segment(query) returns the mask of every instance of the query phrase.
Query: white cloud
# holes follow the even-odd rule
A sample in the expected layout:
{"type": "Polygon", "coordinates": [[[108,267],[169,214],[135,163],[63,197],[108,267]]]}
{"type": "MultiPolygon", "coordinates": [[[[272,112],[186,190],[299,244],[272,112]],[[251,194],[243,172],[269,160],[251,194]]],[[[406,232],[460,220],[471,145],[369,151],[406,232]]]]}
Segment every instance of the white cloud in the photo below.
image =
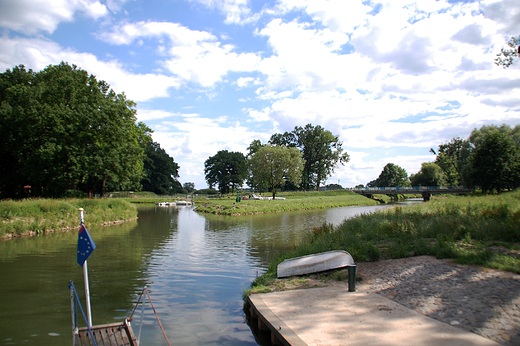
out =
{"type": "Polygon", "coordinates": [[[249,0],[191,0],[189,1],[200,3],[210,8],[215,9],[224,14],[226,18],[225,19],[224,23],[229,24],[243,24],[255,21],[258,19],[260,14],[252,15],[249,6],[249,0]]]}
{"type": "Polygon", "coordinates": [[[156,38],[161,39],[165,37],[169,39],[169,48],[160,46],[160,54],[170,57],[160,63],[167,69],[167,70],[187,82],[197,83],[204,87],[209,87],[221,81],[228,72],[243,72],[254,71],[260,60],[259,55],[252,53],[235,53],[233,45],[229,44],[222,45],[212,33],[189,29],[176,23],[162,22],[136,22],[116,26],[113,31],[98,36],[103,40],[110,43],[119,45],[124,44],[128,45],[141,38],[156,38]]]}
{"type": "Polygon", "coordinates": [[[117,93],[125,92],[128,98],[134,101],[143,101],[159,97],[165,97],[169,95],[168,88],[178,88],[180,84],[178,78],[157,74],[134,74],[125,69],[121,63],[115,60],[107,61],[102,61],[92,54],[88,53],[80,53],[68,48],[64,48],[52,41],[41,39],[30,39],[20,38],[10,39],[4,36],[0,40],[0,69],[4,70],[22,64],[38,72],[50,64],[58,64],[63,61],[76,65],[94,75],[100,80],[106,80],[117,93]]]}
{"type": "Polygon", "coordinates": [[[105,16],[108,12],[105,5],[96,0],[55,0],[51,1],[43,0],[5,0],[0,2],[0,27],[26,34],[34,34],[40,31],[44,31],[50,34],[53,33],[61,22],[73,22],[76,12],[80,12],[89,17],[96,19],[105,16]]]}

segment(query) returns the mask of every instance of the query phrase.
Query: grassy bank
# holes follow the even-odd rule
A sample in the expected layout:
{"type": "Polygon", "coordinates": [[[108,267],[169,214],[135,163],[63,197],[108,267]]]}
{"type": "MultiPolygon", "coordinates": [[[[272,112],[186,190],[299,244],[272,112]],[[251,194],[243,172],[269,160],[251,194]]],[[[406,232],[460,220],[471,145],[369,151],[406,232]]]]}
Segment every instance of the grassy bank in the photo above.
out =
{"type": "Polygon", "coordinates": [[[238,203],[236,201],[236,196],[230,196],[226,198],[216,199],[198,199],[194,201],[197,206],[196,211],[200,212],[224,215],[234,215],[232,216],[281,212],[303,210],[320,209],[349,206],[372,205],[378,204],[377,202],[352,192],[343,190],[344,191],[302,192],[291,192],[279,194],[287,199],[283,200],[260,200],[244,199],[238,203]]]}
{"type": "Polygon", "coordinates": [[[135,206],[121,199],[68,199],[64,200],[52,199],[30,199],[26,200],[16,201],[8,200],[0,201],[0,238],[9,238],[13,236],[32,235],[73,228],[79,226],[79,208],[84,208],[84,217],[86,225],[98,225],[120,221],[129,220],[137,218],[137,211],[135,206]]]}
{"type": "Polygon", "coordinates": [[[276,277],[276,267],[283,259],[332,250],[346,250],[351,254],[356,262],[401,258],[422,255],[432,255],[438,258],[451,258],[462,264],[473,264],[520,273],[520,190],[495,196],[467,197],[454,197],[434,200],[427,203],[405,207],[397,207],[347,220],[336,228],[327,224],[315,229],[314,233],[292,252],[283,254],[269,265],[269,270],[252,284],[257,289],[273,283],[276,277]]]}

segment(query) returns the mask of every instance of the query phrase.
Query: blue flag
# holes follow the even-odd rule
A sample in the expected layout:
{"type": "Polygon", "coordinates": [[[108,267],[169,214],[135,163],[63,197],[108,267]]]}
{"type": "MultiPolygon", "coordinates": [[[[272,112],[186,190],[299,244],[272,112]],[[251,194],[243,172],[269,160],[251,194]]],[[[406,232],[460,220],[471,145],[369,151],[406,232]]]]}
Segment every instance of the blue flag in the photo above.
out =
{"type": "Polygon", "coordinates": [[[92,252],[96,247],[96,246],[87,230],[86,226],[83,223],[80,228],[78,237],[77,256],[77,261],[79,265],[83,267],[84,262],[86,261],[92,252]]]}

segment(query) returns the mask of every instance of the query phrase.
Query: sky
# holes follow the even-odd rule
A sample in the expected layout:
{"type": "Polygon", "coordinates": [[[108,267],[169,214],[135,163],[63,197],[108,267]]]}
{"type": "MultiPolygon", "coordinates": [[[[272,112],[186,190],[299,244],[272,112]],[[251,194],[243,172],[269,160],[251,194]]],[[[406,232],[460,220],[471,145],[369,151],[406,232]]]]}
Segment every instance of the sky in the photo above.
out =
{"type": "Polygon", "coordinates": [[[417,173],[422,163],[436,160],[430,150],[456,137],[467,138],[473,129],[486,125],[520,124],[520,61],[507,69],[494,65],[494,59],[511,37],[520,35],[520,0],[416,0],[267,0],[0,0],[0,72],[21,64],[36,71],[63,61],[87,71],[136,102],[137,117],[154,131],[152,137],[180,166],[180,183],[193,182],[198,190],[206,187],[203,162],[221,150],[247,152],[248,145],[257,138],[265,144],[273,134],[293,130],[295,126],[319,125],[338,136],[350,158],[349,163],[338,167],[326,183],[352,187],[376,179],[388,162],[399,165],[410,174],[417,173]]]}

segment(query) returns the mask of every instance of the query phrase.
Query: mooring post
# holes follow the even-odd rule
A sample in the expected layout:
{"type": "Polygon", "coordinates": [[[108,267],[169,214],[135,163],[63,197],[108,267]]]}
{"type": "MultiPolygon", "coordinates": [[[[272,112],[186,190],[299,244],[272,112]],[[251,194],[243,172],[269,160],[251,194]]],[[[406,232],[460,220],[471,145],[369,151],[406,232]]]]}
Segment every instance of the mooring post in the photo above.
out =
{"type": "Polygon", "coordinates": [[[354,292],[355,290],[356,269],[356,265],[351,265],[347,267],[348,273],[348,291],[350,292],[354,292]]]}

